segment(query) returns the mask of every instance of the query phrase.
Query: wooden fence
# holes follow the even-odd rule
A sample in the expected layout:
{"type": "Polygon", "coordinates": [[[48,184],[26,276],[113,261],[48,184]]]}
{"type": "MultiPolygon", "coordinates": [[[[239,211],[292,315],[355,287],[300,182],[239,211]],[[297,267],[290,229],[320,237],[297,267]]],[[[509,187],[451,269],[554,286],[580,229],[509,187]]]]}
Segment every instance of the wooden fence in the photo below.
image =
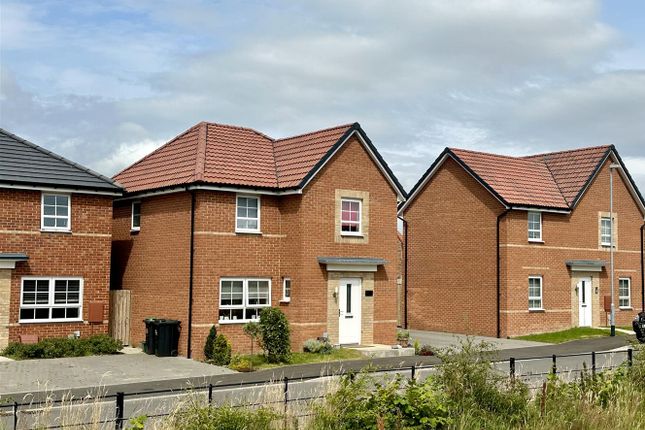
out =
{"type": "Polygon", "coordinates": [[[114,290],[110,292],[110,310],[109,331],[111,336],[116,339],[121,341],[125,345],[130,345],[129,332],[130,334],[130,317],[131,295],[129,290],[114,290]]]}

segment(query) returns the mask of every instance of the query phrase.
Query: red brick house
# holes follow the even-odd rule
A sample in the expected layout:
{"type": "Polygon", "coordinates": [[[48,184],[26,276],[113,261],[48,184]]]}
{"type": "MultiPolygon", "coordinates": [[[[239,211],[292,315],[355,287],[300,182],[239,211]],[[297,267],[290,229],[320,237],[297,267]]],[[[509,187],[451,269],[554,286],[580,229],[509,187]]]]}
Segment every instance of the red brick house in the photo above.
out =
{"type": "Polygon", "coordinates": [[[31,338],[62,337],[73,334],[84,335],[107,332],[112,206],[113,197],[122,195],[122,189],[111,180],[35,145],[0,128],[0,349],[10,341],[19,341],[24,334],[31,338]]]}
{"type": "Polygon", "coordinates": [[[397,201],[403,200],[404,191],[359,124],[346,125],[284,139],[273,139],[252,129],[201,122],[113,177],[126,188],[127,194],[114,203],[113,287],[131,290],[131,344],[144,340],[144,318],[154,316],[181,320],[180,351],[182,355],[201,357],[208,330],[213,324],[232,341],[234,350],[243,351],[250,347],[250,340],[242,334],[243,323],[257,319],[262,306],[280,307],[288,317],[292,330],[292,347],[298,351],[306,339],[327,335],[334,344],[394,343],[396,326],[396,288],[398,243],[396,225],[397,201]]]}
{"type": "Polygon", "coordinates": [[[610,165],[614,164],[613,206],[615,272],[614,287],[617,325],[628,325],[643,305],[643,260],[642,229],[645,211],[644,201],[614,146],[603,146],[524,157],[512,157],[448,148],[440,155],[411,191],[399,212],[407,224],[407,323],[410,328],[506,337],[575,327],[608,325],[604,298],[610,295],[610,165]]]}

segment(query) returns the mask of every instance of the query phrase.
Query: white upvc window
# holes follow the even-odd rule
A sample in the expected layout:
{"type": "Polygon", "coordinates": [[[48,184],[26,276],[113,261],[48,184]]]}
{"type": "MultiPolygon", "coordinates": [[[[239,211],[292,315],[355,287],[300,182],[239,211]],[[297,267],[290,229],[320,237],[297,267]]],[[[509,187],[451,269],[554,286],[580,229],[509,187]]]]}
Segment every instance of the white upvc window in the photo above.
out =
{"type": "Polygon", "coordinates": [[[249,278],[222,278],[220,282],[219,323],[243,323],[251,321],[255,321],[259,319],[259,314],[262,308],[271,306],[271,279],[249,278]]]}
{"type": "Polygon", "coordinates": [[[607,247],[611,246],[612,239],[611,228],[611,219],[608,217],[601,217],[601,227],[600,231],[601,237],[601,245],[607,247]]]}
{"type": "Polygon", "coordinates": [[[135,231],[139,231],[141,226],[141,201],[133,201],[131,208],[131,230],[135,231]]]}
{"type": "Polygon", "coordinates": [[[340,216],[341,224],[341,235],[358,236],[362,235],[361,221],[362,215],[362,201],[357,199],[349,199],[343,198],[341,201],[341,212],[340,216]]]}
{"type": "Polygon", "coordinates": [[[41,230],[58,231],[71,231],[71,198],[69,194],[42,193],[41,202],[41,230]]]}
{"type": "Polygon", "coordinates": [[[54,322],[82,321],[83,285],[83,279],[76,277],[23,277],[21,281],[20,312],[19,323],[54,322]]]}
{"type": "Polygon", "coordinates": [[[543,310],[543,280],[541,276],[530,276],[528,279],[528,306],[529,310],[543,310]]]}
{"type": "Polygon", "coordinates": [[[631,278],[619,278],[619,307],[625,309],[631,308],[631,278]]]}
{"type": "Polygon", "coordinates": [[[291,294],[291,279],[289,278],[284,278],[283,281],[283,287],[282,302],[290,302],[291,294]]]}
{"type": "Polygon", "coordinates": [[[235,231],[242,233],[260,233],[260,196],[242,195],[236,195],[236,226],[235,231]]]}
{"type": "Polygon", "coordinates": [[[528,240],[535,242],[542,242],[542,216],[541,212],[529,211],[528,214],[528,240]]]}

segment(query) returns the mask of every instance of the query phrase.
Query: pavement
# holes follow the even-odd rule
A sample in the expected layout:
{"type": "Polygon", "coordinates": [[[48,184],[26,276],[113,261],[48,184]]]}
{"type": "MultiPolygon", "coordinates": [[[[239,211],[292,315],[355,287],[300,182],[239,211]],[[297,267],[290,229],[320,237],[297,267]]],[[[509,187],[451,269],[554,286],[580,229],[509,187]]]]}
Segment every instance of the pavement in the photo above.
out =
{"type": "Polygon", "coordinates": [[[483,342],[491,344],[494,348],[499,350],[525,348],[548,345],[552,345],[544,343],[514,339],[499,338],[480,336],[471,336],[460,334],[428,331],[410,330],[410,342],[418,341],[420,345],[429,345],[432,347],[442,349],[449,348],[460,349],[463,342],[470,339],[476,344],[483,342]]]}

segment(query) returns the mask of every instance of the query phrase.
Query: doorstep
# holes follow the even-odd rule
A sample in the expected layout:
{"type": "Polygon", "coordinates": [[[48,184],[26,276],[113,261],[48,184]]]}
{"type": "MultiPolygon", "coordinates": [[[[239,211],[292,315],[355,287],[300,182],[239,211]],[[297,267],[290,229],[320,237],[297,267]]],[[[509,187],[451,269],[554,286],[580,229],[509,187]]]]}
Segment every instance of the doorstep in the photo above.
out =
{"type": "Polygon", "coordinates": [[[379,344],[372,345],[360,345],[346,348],[351,349],[361,352],[365,356],[369,358],[401,357],[408,356],[415,356],[415,349],[412,347],[404,347],[379,344]]]}

